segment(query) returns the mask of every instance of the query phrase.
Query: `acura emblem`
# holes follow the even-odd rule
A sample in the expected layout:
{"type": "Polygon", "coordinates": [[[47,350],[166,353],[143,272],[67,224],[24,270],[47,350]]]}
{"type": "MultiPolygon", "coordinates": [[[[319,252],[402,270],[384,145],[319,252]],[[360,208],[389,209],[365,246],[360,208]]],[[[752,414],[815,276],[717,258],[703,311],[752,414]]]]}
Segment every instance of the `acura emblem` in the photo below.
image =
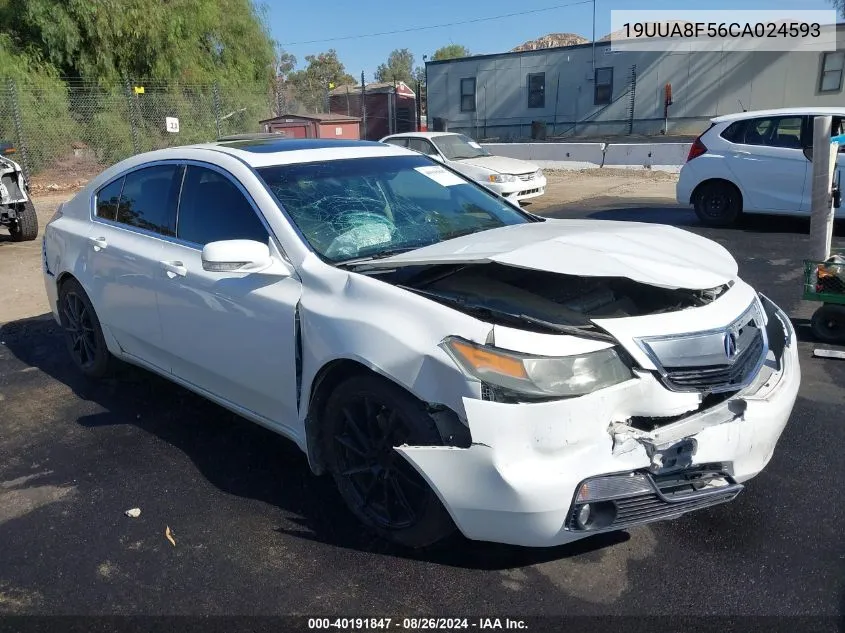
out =
{"type": "Polygon", "coordinates": [[[737,352],[737,335],[732,330],[726,333],[724,340],[724,346],[725,352],[727,359],[731,360],[736,356],[737,352]]]}

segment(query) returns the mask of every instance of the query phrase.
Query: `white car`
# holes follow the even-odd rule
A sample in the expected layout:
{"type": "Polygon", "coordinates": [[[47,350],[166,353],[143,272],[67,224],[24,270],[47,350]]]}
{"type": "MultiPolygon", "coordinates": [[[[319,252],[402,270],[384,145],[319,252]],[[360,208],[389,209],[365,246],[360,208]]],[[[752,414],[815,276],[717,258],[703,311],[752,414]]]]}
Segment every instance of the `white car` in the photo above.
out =
{"type": "Polygon", "coordinates": [[[392,135],[381,139],[381,142],[408,148],[426,155],[442,163],[500,195],[511,200],[522,202],[544,195],[547,181],[542,171],[536,164],[517,159],[493,155],[479,144],[471,139],[461,134],[442,132],[418,132],[392,135]]]}
{"type": "Polygon", "coordinates": [[[44,231],[43,254],[45,289],[75,365],[89,377],[103,376],[114,357],[147,368],[295,441],[315,473],[330,472],[353,513],[379,535],[408,546],[426,546],[458,530],[471,539],[550,547],[602,532],[667,518],[733,499],[769,461],[795,402],[800,380],[796,338],[786,314],[738,277],[736,260],[719,244],[670,226],[588,220],[543,220],[413,151],[385,144],[356,141],[247,139],[161,150],[132,157],[106,170],[59,209],[44,231]]]}
{"type": "MultiPolygon", "coordinates": [[[[687,161],[682,168],[676,190],[677,200],[682,205],[693,205],[698,216],[706,225],[723,226],[732,224],[741,213],[754,213],[808,216],[811,209],[813,124],[814,116],[832,115],[834,136],[841,129],[845,108],[792,108],[733,114],[712,119],[710,128],[695,140],[690,150],[687,161]]],[[[837,166],[840,171],[845,167],[845,153],[840,153],[837,166]]],[[[845,208],[836,210],[836,217],[845,217],[845,208]]]]}

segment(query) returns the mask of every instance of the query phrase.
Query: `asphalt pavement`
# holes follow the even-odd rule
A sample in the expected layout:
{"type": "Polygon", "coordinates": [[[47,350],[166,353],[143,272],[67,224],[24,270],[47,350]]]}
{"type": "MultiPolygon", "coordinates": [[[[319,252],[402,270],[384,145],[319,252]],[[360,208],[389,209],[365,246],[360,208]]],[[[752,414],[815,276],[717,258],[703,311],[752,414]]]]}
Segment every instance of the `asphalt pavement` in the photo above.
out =
{"type": "MultiPolygon", "coordinates": [[[[550,215],[671,223],[715,239],[736,255],[742,276],[793,316],[800,340],[803,382],[796,408],[769,466],[735,501],[684,517],[551,549],[528,549],[456,539],[432,551],[412,552],[386,545],[359,529],[327,477],[313,478],[304,458],[291,443],[145,371],[125,366],[114,379],[94,384],[80,377],[69,364],[56,325],[48,315],[0,325],[0,613],[27,614],[428,615],[635,615],[826,616],[837,623],[845,610],[845,507],[841,485],[845,479],[845,361],[812,358],[813,343],[806,324],[815,306],[801,301],[801,259],[807,251],[807,221],[753,217],[734,229],[703,229],[690,211],[633,199],[619,209],[619,199],[598,199],[556,209],[550,215]],[[139,518],[124,517],[125,509],[140,507],[139,518]]],[[[836,241],[845,247],[841,226],[836,241]]]]}

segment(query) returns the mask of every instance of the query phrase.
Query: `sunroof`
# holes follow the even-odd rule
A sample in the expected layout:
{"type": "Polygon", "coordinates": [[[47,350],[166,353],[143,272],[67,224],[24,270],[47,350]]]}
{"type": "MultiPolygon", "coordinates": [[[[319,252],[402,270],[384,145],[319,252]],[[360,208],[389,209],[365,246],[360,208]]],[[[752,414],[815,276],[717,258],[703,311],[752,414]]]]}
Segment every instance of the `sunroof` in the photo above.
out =
{"type": "Polygon", "coordinates": [[[360,147],[381,146],[382,144],[374,141],[319,139],[286,139],[248,139],[219,143],[220,146],[256,153],[270,153],[301,150],[331,148],[360,147]]]}

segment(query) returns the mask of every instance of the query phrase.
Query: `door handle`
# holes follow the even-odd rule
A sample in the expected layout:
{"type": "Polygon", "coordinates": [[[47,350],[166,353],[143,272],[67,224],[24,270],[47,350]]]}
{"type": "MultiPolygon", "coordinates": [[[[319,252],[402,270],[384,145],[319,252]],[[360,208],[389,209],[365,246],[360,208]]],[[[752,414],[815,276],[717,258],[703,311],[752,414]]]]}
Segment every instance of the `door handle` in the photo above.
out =
{"type": "Polygon", "coordinates": [[[160,263],[167,276],[171,279],[175,278],[176,276],[185,277],[187,274],[187,269],[181,261],[161,261],[160,263]]]}
{"type": "Polygon", "coordinates": [[[105,237],[89,237],[88,239],[95,251],[100,251],[106,249],[108,245],[107,241],[105,237]]]}

